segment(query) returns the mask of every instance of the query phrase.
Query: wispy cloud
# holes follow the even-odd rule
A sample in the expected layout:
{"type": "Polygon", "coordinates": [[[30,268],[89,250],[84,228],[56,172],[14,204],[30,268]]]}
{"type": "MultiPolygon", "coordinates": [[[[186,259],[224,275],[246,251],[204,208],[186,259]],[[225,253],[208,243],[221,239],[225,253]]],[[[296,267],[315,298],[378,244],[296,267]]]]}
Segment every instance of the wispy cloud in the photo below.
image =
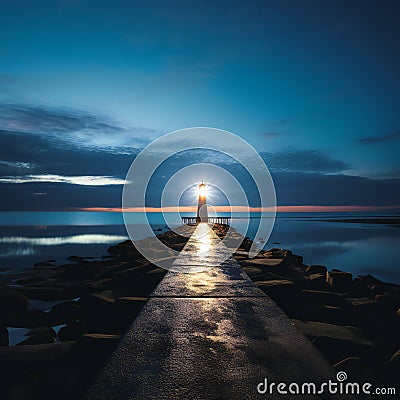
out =
{"type": "Polygon", "coordinates": [[[329,156],[323,152],[316,150],[286,150],[273,153],[261,153],[268,166],[272,171],[279,172],[295,172],[318,173],[324,174],[329,173],[337,173],[349,169],[349,165],[342,161],[329,156]]]}
{"type": "Polygon", "coordinates": [[[31,169],[35,167],[35,164],[30,163],[26,162],[16,161],[12,161],[0,160],[0,165],[13,168],[20,169],[31,169]]]}
{"type": "Polygon", "coordinates": [[[55,108],[25,105],[4,104],[0,104],[0,125],[3,130],[7,131],[31,134],[34,135],[43,135],[61,140],[71,146],[91,147],[113,149],[119,152],[125,147],[125,151],[133,148],[142,147],[160,134],[152,129],[141,127],[127,126],[106,116],[82,111],[78,109],[66,108],[55,108]]]}
{"type": "Polygon", "coordinates": [[[359,139],[359,143],[368,145],[369,144],[392,141],[400,138],[400,130],[395,132],[388,134],[380,136],[375,136],[367,137],[359,139]]]}
{"type": "Polygon", "coordinates": [[[0,183],[11,183],[15,184],[30,183],[60,183],[77,185],[88,186],[98,186],[121,185],[125,184],[125,180],[109,176],[66,176],[45,174],[43,175],[33,175],[4,177],[0,178],[0,183]]]}
{"type": "Polygon", "coordinates": [[[38,175],[45,174],[49,174],[65,176],[97,175],[106,176],[116,176],[123,175],[128,168],[135,154],[134,149],[130,149],[131,155],[124,151],[120,153],[109,149],[101,149],[97,147],[93,148],[86,145],[73,145],[60,139],[56,139],[47,135],[41,135],[22,133],[18,131],[9,131],[0,129],[0,159],[5,161],[0,164],[0,176],[19,176],[25,173],[38,175]],[[30,166],[29,170],[22,170],[21,166],[30,166]]]}

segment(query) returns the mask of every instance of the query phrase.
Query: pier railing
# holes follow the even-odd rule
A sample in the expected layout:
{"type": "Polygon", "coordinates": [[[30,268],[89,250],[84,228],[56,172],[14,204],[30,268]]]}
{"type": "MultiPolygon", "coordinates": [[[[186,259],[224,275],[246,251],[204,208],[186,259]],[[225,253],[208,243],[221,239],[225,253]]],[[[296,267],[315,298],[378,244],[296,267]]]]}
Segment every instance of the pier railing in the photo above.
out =
{"type": "MultiPolygon", "coordinates": [[[[230,217],[208,217],[207,221],[201,221],[213,224],[217,224],[230,225],[230,217]]],[[[198,224],[197,219],[196,217],[182,217],[182,223],[188,225],[196,225],[198,224]]]]}

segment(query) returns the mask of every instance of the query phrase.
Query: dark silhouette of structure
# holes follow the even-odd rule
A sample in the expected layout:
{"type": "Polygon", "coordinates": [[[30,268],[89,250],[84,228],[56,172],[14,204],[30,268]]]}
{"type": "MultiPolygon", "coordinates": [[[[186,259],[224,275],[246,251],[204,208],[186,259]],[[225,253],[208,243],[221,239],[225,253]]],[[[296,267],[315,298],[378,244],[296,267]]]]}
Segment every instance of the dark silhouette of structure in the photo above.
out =
{"type": "Polygon", "coordinates": [[[196,225],[202,222],[214,224],[219,224],[230,225],[230,217],[208,217],[208,209],[206,199],[206,185],[203,181],[199,186],[198,190],[199,194],[198,199],[197,217],[182,217],[182,223],[189,225],[196,225]]]}
{"type": "Polygon", "coordinates": [[[199,187],[198,207],[197,212],[196,223],[204,222],[208,223],[208,212],[206,200],[206,186],[203,180],[199,187]]]}

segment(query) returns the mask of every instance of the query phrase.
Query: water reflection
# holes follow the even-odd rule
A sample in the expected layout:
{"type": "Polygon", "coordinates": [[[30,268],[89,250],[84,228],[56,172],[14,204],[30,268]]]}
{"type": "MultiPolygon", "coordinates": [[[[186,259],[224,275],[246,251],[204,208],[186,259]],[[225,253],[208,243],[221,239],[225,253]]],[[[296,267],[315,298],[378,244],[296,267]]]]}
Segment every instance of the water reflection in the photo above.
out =
{"type": "Polygon", "coordinates": [[[7,251],[3,252],[0,253],[0,257],[2,258],[7,257],[11,257],[15,256],[19,257],[26,256],[30,256],[35,254],[35,250],[31,248],[14,248],[7,251]]]}
{"type": "MultiPolygon", "coordinates": [[[[337,223],[309,220],[298,220],[291,218],[278,218],[271,236],[268,242],[264,244],[264,248],[279,247],[291,250],[295,253],[304,256],[304,264],[325,264],[329,269],[338,268],[351,272],[355,275],[370,273],[383,280],[394,282],[400,282],[400,268],[398,262],[398,245],[400,241],[400,228],[383,225],[371,225],[347,223],[337,223]]],[[[246,235],[254,238],[251,224],[246,235]]],[[[246,234],[239,224],[238,229],[241,233],[246,234]]]]}
{"type": "Polygon", "coordinates": [[[49,237],[39,237],[41,238],[23,237],[16,236],[10,237],[0,237],[0,244],[26,244],[34,246],[52,246],[56,245],[77,244],[102,244],[126,240],[127,236],[106,235],[102,234],[84,234],[80,235],[69,236],[49,237]]]}
{"type": "Polygon", "coordinates": [[[212,232],[211,234],[212,229],[209,225],[205,223],[200,223],[197,227],[194,234],[195,238],[194,243],[196,248],[195,252],[200,259],[201,259],[207,256],[211,249],[211,238],[212,232]]]}
{"type": "Polygon", "coordinates": [[[83,257],[99,257],[107,254],[107,247],[127,239],[126,231],[123,225],[93,226],[55,226],[47,225],[45,230],[40,224],[34,226],[2,226],[0,232],[0,273],[22,268],[30,268],[34,263],[50,260],[56,260],[61,262],[71,255],[75,255],[83,257]]]}
{"type": "MultiPolygon", "coordinates": [[[[358,223],[324,222],[316,220],[317,216],[304,213],[300,215],[278,216],[270,239],[264,244],[266,248],[277,247],[289,249],[304,257],[305,264],[323,264],[330,268],[340,268],[355,274],[371,273],[384,280],[400,283],[400,267],[398,261],[398,246],[400,242],[400,229],[389,226],[358,223]]],[[[91,220],[82,219],[83,214],[74,213],[65,217],[65,213],[54,213],[46,219],[39,213],[4,213],[0,218],[0,224],[31,224],[37,226],[0,226],[0,268],[11,268],[28,267],[40,260],[65,258],[71,255],[90,256],[99,256],[106,254],[108,246],[127,239],[124,225],[110,225],[100,226],[94,220],[96,216],[91,213],[91,220]],[[64,225],[71,222],[73,216],[80,225],[64,225]],[[59,227],[51,224],[65,224],[59,227]]],[[[256,230],[252,230],[256,219],[251,219],[248,231],[244,220],[241,227],[241,220],[232,221],[233,225],[243,234],[253,239],[256,230]]],[[[200,241],[198,250],[203,256],[203,261],[207,261],[207,242],[200,241]]],[[[135,221],[137,232],[141,231],[140,221],[135,221]]],[[[156,221],[159,213],[152,213],[151,217],[156,221]]],[[[165,223],[157,225],[153,228],[164,228],[165,223]]],[[[335,212],[333,216],[337,219],[343,217],[335,212]]],[[[109,216],[99,216],[100,222],[109,216]]],[[[361,217],[352,213],[352,217],[361,217]]]]}

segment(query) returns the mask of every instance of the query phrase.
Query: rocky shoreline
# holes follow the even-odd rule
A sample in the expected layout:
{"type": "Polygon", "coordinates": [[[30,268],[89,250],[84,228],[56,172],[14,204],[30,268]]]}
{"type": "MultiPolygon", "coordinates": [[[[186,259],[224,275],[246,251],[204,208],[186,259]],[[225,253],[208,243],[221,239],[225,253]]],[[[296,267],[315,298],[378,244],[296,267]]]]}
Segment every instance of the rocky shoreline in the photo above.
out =
{"type": "MultiPolygon", "coordinates": [[[[129,240],[108,248],[109,255],[102,259],[70,257],[70,263],[56,267],[51,259],[38,264],[22,275],[2,275],[0,283],[0,365],[3,381],[0,386],[0,399],[80,399],[128,327],[146,302],[150,294],[163,277],[166,271],[151,264],[139,254],[129,240]],[[26,328],[26,335],[23,341],[14,346],[9,346],[9,331],[16,328],[26,328]],[[34,303],[41,303],[41,309],[35,308],[34,303]]],[[[400,374],[400,285],[382,282],[370,275],[354,277],[349,273],[338,270],[327,271],[326,267],[319,265],[304,265],[302,257],[294,254],[288,250],[274,249],[263,251],[254,259],[249,259],[247,253],[252,241],[245,237],[241,246],[234,255],[251,279],[283,309],[300,331],[304,333],[334,368],[345,371],[356,381],[373,383],[379,385],[394,386],[400,374]]],[[[180,252],[188,239],[169,230],[157,236],[172,249],[180,252]]],[[[226,226],[220,225],[215,228],[218,235],[226,235],[226,226]]],[[[159,256],[172,257],[172,251],[159,256]]]]}
{"type": "Polygon", "coordinates": [[[303,332],[320,352],[337,371],[346,371],[354,382],[369,382],[378,386],[394,387],[398,385],[400,374],[400,285],[382,282],[371,275],[353,277],[350,273],[335,269],[328,271],[326,267],[321,265],[304,265],[302,257],[294,254],[290,251],[275,248],[261,253],[257,258],[249,260],[245,254],[239,251],[235,256],[250,277],[268,296],[272,298],[291,319],[298,329],[303,332]]]}

